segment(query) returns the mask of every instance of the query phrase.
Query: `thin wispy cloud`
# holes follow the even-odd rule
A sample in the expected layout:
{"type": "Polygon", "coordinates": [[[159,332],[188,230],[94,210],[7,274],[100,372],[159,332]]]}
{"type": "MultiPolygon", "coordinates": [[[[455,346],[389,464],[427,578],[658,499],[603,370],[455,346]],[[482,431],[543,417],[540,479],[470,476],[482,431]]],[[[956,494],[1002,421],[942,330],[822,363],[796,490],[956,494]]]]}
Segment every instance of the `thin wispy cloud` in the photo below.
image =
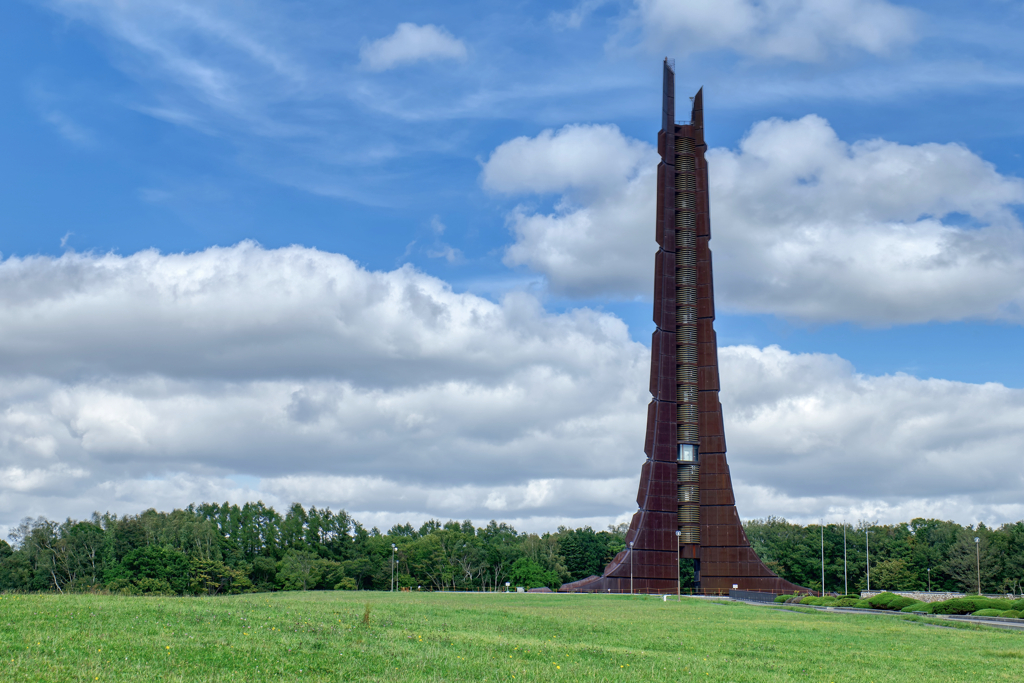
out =
{"type": "Polygon", "coordinates": [[[97,144],[93,132],[74,121],[63,112],[52,110],[42,113],[43,119],[53,127],[59,135],[69,142],[77,146],[87,148],[97,144]]]}
{"type": "Polygon", "coordinates": [[[913,41],[916,37],[914,27],[916,12],[883,0],[723,0],[713,4],[699,0],[636,0],[632,20],[639,24],[642,40],[649,49],[683,55],[702,51],[725,50],[760,58],[814,62],[821,61],[846,50],[863,51],[872,54],[886,54],[913,41]]]}

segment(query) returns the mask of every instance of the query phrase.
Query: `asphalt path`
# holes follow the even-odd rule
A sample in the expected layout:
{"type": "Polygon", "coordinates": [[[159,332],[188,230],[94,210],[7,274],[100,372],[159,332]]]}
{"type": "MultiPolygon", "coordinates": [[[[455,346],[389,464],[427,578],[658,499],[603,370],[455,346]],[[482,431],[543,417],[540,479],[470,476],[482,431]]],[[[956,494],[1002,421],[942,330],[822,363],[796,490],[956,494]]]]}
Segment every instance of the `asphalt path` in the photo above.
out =
{"type": "MultiPolygon", "coordinates": [[[[905,613],[882,610],[836,607],[825,607],[809,605],[793,605],[801,608],[827,612],[857,614],[869,614],[878,616],[908,614],[915,616],[921,616],[929,619],[971,623],[1008,630],[1024,631],[1024,619],[1019,619],[992,617],[978,617],[970,615],[940,615],[905,613]]],[[[728,598],[734,601],[777,610],[793,611],[779,603],[765,603],[728,598]]],[[[942,626],[942,624],[933,624],[929,625],[942,626]]]]}

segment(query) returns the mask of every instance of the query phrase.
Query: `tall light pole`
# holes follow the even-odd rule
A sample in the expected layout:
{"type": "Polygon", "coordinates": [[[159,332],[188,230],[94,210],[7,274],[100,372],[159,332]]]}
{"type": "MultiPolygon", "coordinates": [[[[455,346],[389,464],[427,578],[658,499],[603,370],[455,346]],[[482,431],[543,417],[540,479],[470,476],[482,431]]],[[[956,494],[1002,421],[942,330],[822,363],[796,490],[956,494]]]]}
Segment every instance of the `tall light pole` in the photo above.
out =
{"type": "Polygon", "coordinates": [[[821,593],[823,597],[825,593],[825,579],[824,556],[824,538],[823,540],[824,523],[821,519],[821,593]]]}
{"type": "Polygon", "coordinates": [[[869,535],[872,531],[865,529],[866,551],[866,558],[867,580],[867,591],[870,591],[870,565],[869,542],[869,535]]]}
{"type": "Polygon", "coordinates": [[[628,543],[630,551],[630,592],[632,596],[634,594],[633,587],[633,558],[632,551],[634,543],[632,540],[628,543]]]}
{"type": "Polygon", "coordinates": [[[394,573],[395,565],[395,561],[396,545],[392,543],[393,554],[391,564],[391,590],[393,593],[395,586],[394,587],[395,578],[394,573]]]}
{"type": "Polygon", "coordinates": [[[848,586],[847,556],[847,526],[844,519],[843,525],[844,527],[844,595],[849,595],[848,586]]]}
{"type": "Polygon", "coordinates": [[[980,570],[980,540],[979,536],[974,538],[976,545],[976,559],[978,595],[981,595],[980,570]]]}
{"type": "Polygon", "coordinates": [[[681,531],[680,530],[676,530],[675,534],[677,538],[677,601],[681,601],[681,584],[680,561],[680,552],[679,547],[680,543],[681,531]]]}
{"type": "Polygon", "coordinates": [[[927,569],[928,577],[928,592],[931,592],[930,577],[930,568],[927,569]]]}

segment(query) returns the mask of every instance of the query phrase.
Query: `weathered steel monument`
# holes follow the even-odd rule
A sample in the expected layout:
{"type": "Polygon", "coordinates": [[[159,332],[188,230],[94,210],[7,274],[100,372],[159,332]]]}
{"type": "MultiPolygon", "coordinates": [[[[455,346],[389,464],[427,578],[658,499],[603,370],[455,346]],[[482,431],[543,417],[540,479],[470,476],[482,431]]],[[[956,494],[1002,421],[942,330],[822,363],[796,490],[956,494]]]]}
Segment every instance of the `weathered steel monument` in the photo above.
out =
{"type": "Polygon", "coordinates": [[[650,391],[645,449],[647,461],[642,465],[636,511],[626,537],[627,545],[604,570],[603,574],[561,586],[564,592],[675,592],[679,575],[679,558],[694,559],[696,585],[701,593],[728,592],[731,588],[777,592],[807,591],[771,573],[752,550],[739,519],[728,466],[719,387],[711,254],[708,185],[701,90],[694,96],[689,123],[675,123],[674,65],[665,59],[661,132],[657,135],[659,154],[656,227],[657,251],[654,274],[654,320],[658,327],[653,334],[650,391]]]}

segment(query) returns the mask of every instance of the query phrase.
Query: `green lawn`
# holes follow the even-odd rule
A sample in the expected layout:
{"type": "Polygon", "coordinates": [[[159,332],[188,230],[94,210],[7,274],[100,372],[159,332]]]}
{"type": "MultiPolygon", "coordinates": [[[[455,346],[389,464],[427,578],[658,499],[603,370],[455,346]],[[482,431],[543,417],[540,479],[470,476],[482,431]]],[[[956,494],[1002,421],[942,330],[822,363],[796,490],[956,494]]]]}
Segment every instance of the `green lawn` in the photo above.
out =
{"type": "Polygon", "coordinates": [[[0,595],[0,681],[260,681],[269,679],[323,681],[789,681],[1024,681],[1024,633],[984,629],[933,628],[901,617],[803,612],[685,599],[680,603],[626,596],[295,592],[211,598],[122,597],[82,595],[0,595]],[[370,607],[369,626],[362,625],[367,603],[370,607]]]}

